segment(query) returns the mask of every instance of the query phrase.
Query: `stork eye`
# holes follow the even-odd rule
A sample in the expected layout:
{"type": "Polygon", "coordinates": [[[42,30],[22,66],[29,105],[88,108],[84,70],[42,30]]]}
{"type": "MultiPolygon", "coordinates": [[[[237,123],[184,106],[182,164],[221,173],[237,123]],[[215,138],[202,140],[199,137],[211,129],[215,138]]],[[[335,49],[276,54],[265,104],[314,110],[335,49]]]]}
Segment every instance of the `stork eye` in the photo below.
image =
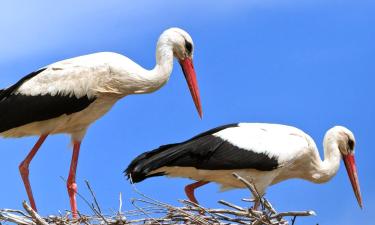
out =
{"type": "Polygon", "coordinates": [[[185,44],[186,52],[190,55],[192,52],[192,48],[193,48],[191,43],[186,40],[185,39],[185,44]]]}
{"type": "Polygon", "coordinates": [[[350,139],[349,138],[348,143],[349,149],[352,150],[354,149],[354,141],[350,139]]]}

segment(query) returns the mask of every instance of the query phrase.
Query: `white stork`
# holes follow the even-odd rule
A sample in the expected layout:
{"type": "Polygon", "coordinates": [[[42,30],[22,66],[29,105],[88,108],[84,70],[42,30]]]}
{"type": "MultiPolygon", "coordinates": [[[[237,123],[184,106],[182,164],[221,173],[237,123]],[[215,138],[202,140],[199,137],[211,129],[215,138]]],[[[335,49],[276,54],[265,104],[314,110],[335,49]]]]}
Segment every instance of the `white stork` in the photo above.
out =
{"type": "Polygon", "coordinates": [[[157,43],[156,52],[156,66],[151,70],[146,70],[125,56],[110,52],[103,52],[81,56],[57,62],[49,65],[24,77],[11,87],[0,90],[0,135],[4,137],[20,137],[34,135],[41,136],[25,159],[19,166],[20,171],[32,208],[36,211],[36,205],[33,196],[28,176],[29,172],[29,164],[49,134],[66,133],[71,135],[73,146],[73,154],[67,183],[67,187],[73,216],[77,217],[77,208],[75,196],[77,189],[75,178],[80,145],[88,127],[96,120],[105,114],[120,99],[127,95],[149,93],[157,90],[167,82],[172,71],[174,56],[178,59],[186,79],[198,113],[202,118],[202,112],[196,76],[192,61],[193,55],[193,41],[187,32],[178,28],[170,28],[162,33],[157,43]]]}
{"type": "MultiPolygon", "coordinates": [[[[210,182],[215,182],[220,184],[223,190],[235,188],[244,188],[243,184],[232,176],[234,172],[245,178],[253,181],[260,195],[264,194],[267,187],[290,178],[299,178],[311,181],[315,183],[323,183],[329,181],[339,169],[340,159],[344,161],[354,192],[360,207],[362,208],[362,201],[354,156],[355,139],[351,131],[341,126],[336,126],[328,130],[324,138],[324,161],[321,160],[315,143],[309,135],[294,127],[276,124],[256,123],[239,123],[218,127],[198,135],[184,142],[162,146],[157,149],[141,154],[131,162],[125,172],[133,182],[139,182],[149,177],[165,175],[173,177],[185,177],[198,181],[185,187],[185,192],[190,201],[198,203],[194,195],[194,189],[210,182]]],[[[253,206],[257,208],[259,201],[253,206]]]]}

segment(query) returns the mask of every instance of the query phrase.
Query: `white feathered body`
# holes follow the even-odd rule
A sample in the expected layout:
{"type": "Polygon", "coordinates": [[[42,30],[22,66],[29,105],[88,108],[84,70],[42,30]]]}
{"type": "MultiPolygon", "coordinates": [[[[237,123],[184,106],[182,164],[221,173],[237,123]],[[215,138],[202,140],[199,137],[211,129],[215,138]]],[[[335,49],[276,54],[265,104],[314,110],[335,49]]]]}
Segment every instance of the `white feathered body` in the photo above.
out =
{"type": "Polygon", "coordinates": [[[35,122],[11,129],[0,134],[5,137],[18,137],[32,135],[39,135],[43,133],[53,134],[56,133],[69,133],[73,135],[73,139],[81,139],[85,133],[88,126],[93,122],[108,112],[115,102],[126,95],[151,92],[156,90],[164,84],[168,79],[168,71],[160,76],[156,77],[155,74],[160,71],[150,70],[146,70],[125,56],[116,53],[108,52],[101,52],[69,59],[61,61],[48,65],[45,70],[23,83],[14,93],[17,94],[31,96],[56,95],[80,98],[86,96],[90,99],[95,99],[95,101],[82,111],[67,115],[62,115],[57,118],[35,122]]]}
{"type": "MultiPolygon", "coordinates": [[[[316,144],[310,136],[301,130],[290,126],[276,124],[256,123],[240,123],[235,126],[226,128],[210,135],[230,144],[226,150],[227,154],[237,154],[244,158],[248,158],[248,164],[250,168],[233,169],[220,169],[221,165],[216,168],[204,169],[200,168],[183,166],[164,166],[150,172],[149,175],[161,173],[171,177],[186,177],[195,180],[199,180],[215,182],[221,185],[221,189],[224,190],[235,188],[245,188],[244,185],[232,176],[234,172],[247,179],[253,181],[260,193],[264,193],[267,187],[285,180],[293,178],[299,178],[308,180],[317,183],[326,182],[337,172],[339,163],[340,157],[332,157],[334,162],[327,170],[322,170],[325,164],[320,158],[316,144]],[[263,160],[276,160],[277,168],[259,169],[251,168],[253,160],[254,165],[260,163],[268,163],[263,160]],[[258,157],[250,158],[257,154],[267,156],[268,159],[262,159],[258,157]],[[250,156],[247,152],[252,152],[250,156]]],[[[231,161],[231,165],[235,166],[236,161],[231,161]]],[[[193,138],[190,142],[197,141],[193,138]]],[[[187,145],[188,142],[181,142],[187,145]]],[[[212,141],[215,146],[216,141],[212,141]]],[[[190,144],[188,148],[193,148],[190,144]]],[[[211,153],[206,154],[210,157],[211,153]]],[[[202,150],[206,149],[206,145],[202,150]]]]}

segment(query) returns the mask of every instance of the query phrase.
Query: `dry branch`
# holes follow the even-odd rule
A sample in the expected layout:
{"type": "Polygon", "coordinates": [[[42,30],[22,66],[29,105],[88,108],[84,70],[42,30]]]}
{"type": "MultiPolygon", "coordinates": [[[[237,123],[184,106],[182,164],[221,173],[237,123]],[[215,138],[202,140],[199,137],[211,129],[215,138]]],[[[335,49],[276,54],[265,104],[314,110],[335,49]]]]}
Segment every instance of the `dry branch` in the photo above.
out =
{"type": "Polygon", "coordinates": [[[93,215],[87,215],[79,214],[79,219],[70,219],[71,212],[67,211],[65,215],[42,217],[30,208],[25,201],[23,204],[26,212],[18,210],[0,209],[0,224],[8,222],[23,225],[58,225],[79,224],[94,225],[98,224],[119,225],[139,225],[143,224],[152,225],[175,225],[179,224],[190,225],[223,225],[242,224],[257,225],[294,224],[295,217],[316,215],[314,211],[300,211],[278,212],[274,209],[270,202],[262,196],[259,195],[254,185],[238,175],[234,174],[237,179],[245,184],[258,202],[259,200],[262,206],[262,210],[255,210],[249,205],[245,207],[236,205],[220,199],[219,203],[228,208],[222,208],[212,209],[201,206],[187,200],[178,200],[183,206],[173,206],[159,201],[149,197],[140,192],[133,186],[135,192],[142,197],[131,199],[131,202],[135,209],[127,211],[122,211],[122,198],[121,193],[119,199],[119,211],[114,213],[114,215],[106,215],[102,213],[95,195],[88,182],[87,185],[95,204],[91,204],[85,199],[92,211],[93,215]]]}
{"type": "Polygon", "coordinates": [[[39,225],[48,225],[48,223],[32,209],[26,202],[27,201],[23,201],[23,203],[22,203],[24,208],[33,219],[36,224],[39,225]]]}

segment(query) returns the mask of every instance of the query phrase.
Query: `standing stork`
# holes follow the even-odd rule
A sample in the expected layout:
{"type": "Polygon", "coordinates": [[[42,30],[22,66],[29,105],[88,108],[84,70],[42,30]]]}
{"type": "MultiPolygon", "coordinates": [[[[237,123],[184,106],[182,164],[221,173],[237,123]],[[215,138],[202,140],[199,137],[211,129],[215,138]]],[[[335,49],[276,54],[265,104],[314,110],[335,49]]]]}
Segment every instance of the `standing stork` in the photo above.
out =
{"type": "Polygon", "coordinates": [[[89,125],[109,111],[112,106],[120,99],[127,95],[148,93],[158,90],[167,82],[172,71],[174,56],[178,59],[186,79],[199,116],[202,117],[202,112],[196,76],[193,64],[193,41],[187,32],[178,28],[170,28],[163,32],[159,38],[156,49],[156,66],[151,70],[146,70],[125,56],[110,52],[103,52],[86,55],[56,62],[26,76],[10,87],[0,90],[0,135],[6,137],[20,137],[34,135],[41,136],[24,161],[18,166],[20,171],[32,209],[37,210],[29,180],[29,164],[49,134],[66,133],[71,135],[73,146],[73,152],[67,184],[68,193],[73,216],[77,218],[77,208],[75,195],[77,190],[77,186],[75,181],[78,158],[81,142],[89,125]]]}
{"type": "MultiPolygon", "coordinates": [[[[324,161],[321,160],[315,143],[309,135],[294,127],[276,124],[256,123],[237,123],[223,126],[210,130],[181,143],[165,145],[151,151],[143,153],[133,160],[125,172],[133,182],[139,182],[149,177],[165,175],[173,177],[185,177],[198,181],[185,187],[186,194],[190,201],[198,203],[194,195],[194,189],[211,182],[220,183],[223,190],[234,188],[245,188],[244,184],[231,176],[234,172],[247,179],[252,180],[260,195],[264,194],[267,187],[285,180],[293,178],[299,178],[311,181],[315,183],[323,183],[329,181],[338,171],[341,159],[343,159],[356,197],[360,207],[362,208],[362,201],[354,156],[355,139],[351,131],[341,126],[336,126],[328,130],[324,138],[324,161]]],[[[255,209],[259,204],[259,199],[254,205],[255,209]]]]}

